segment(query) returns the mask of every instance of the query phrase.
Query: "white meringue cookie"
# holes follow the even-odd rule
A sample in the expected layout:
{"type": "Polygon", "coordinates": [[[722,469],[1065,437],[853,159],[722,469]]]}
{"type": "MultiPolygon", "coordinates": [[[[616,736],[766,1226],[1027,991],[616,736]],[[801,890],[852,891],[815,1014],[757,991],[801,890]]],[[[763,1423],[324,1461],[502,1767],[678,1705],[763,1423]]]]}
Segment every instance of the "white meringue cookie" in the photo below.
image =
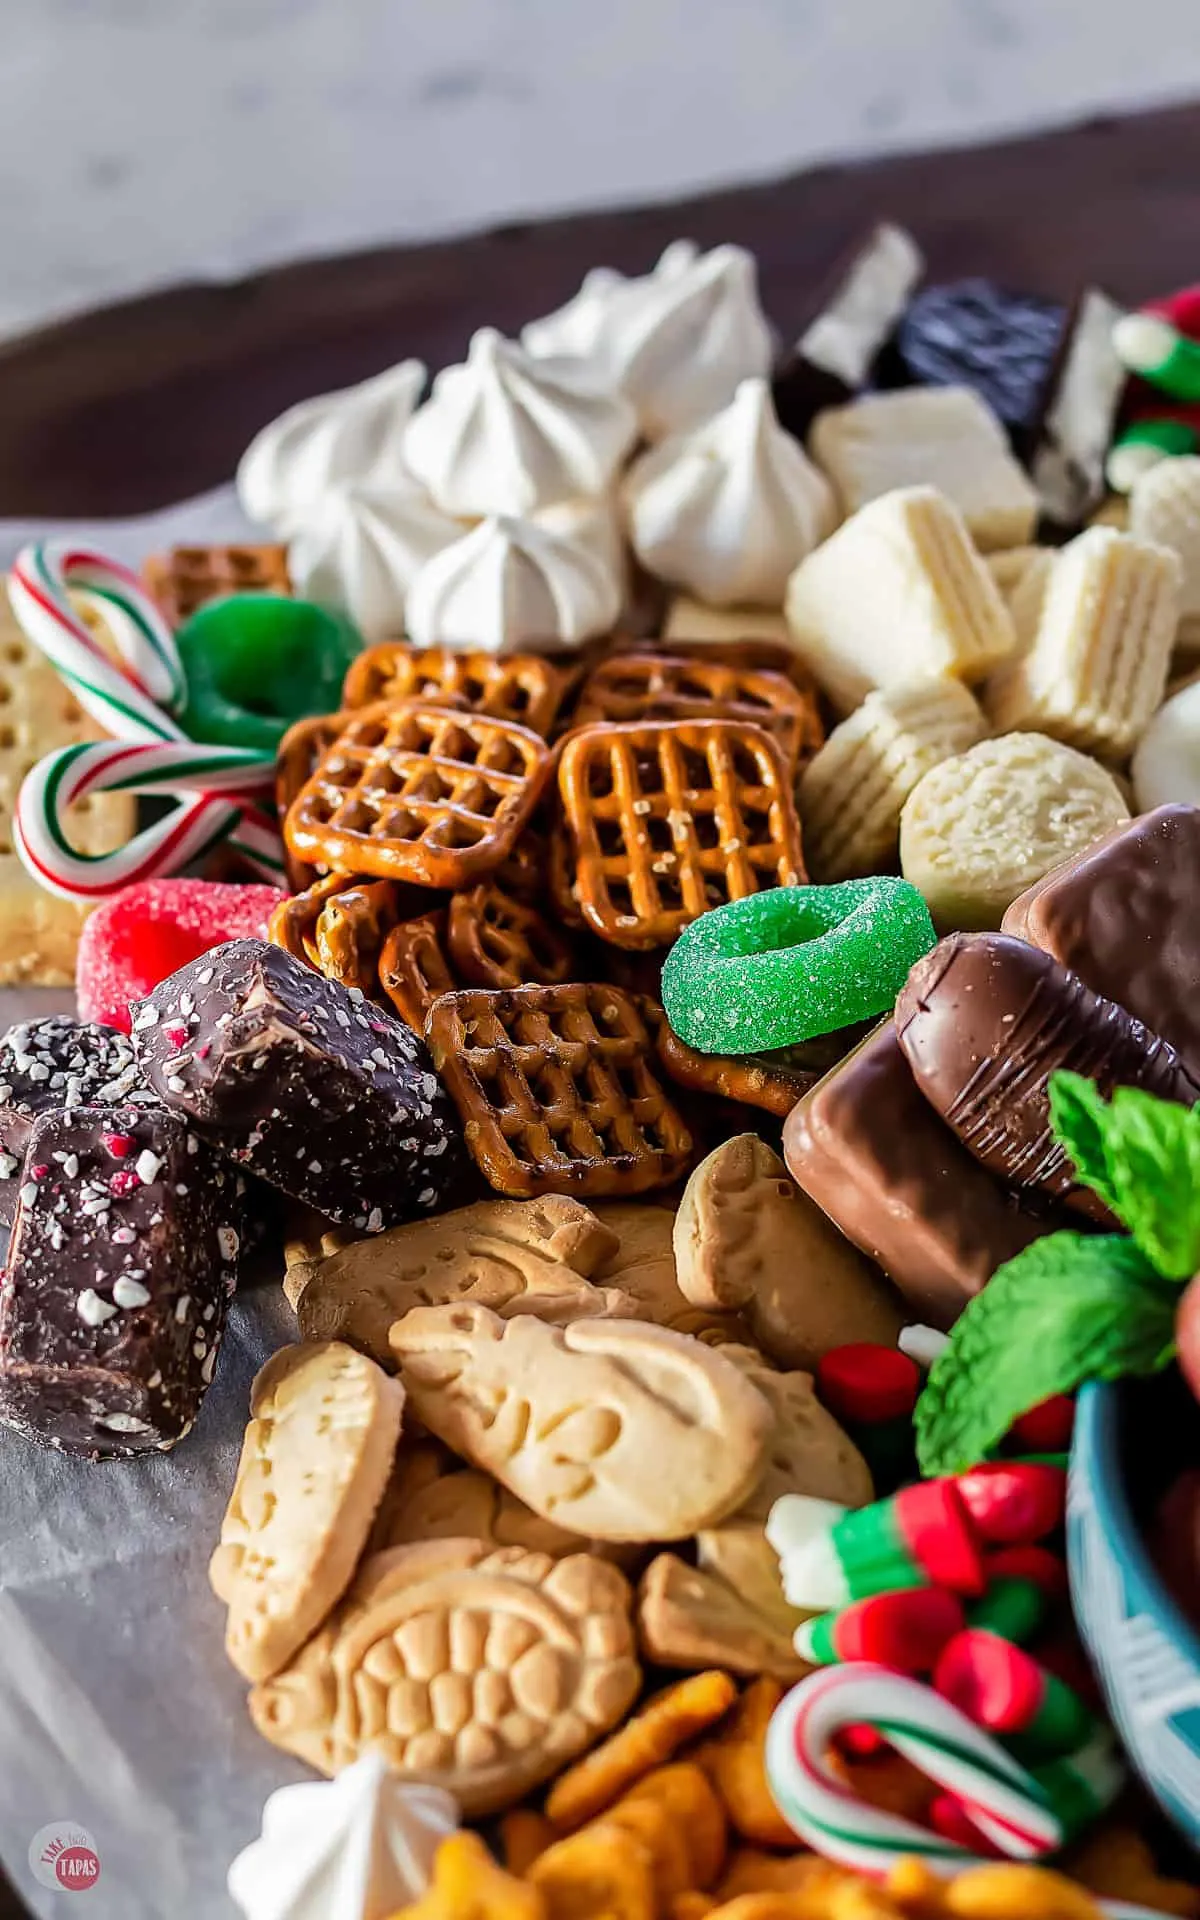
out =
{"type": "Polygon", "coordinates": [[[612,495],[576,498],[541,509],[530,517],[537,526],[589,549],[624,588],[629,571],[628,554],[616,501],[612,495]]]}
{"type": "Polygon", "coordinates": [[[773,353],[772,335],[758,298],[754,256],[737,246],[722,246],[701,254],[687,241],[669,246],[652,273],[627,281],[606,271],[603,281],[591,276],[567,307],[525,329],[522,338],[533,351],[582,352],[594,372],[633,401],[643,436],[653,441],[696,425],[730,401],[740,380],[769,372],[773,353]]]}
{"type": "Polygon", "coordinates": [[[419,360],[410,359],[355,386],[311,398],[289,409],[257,434],[243,455],[235,475],[238,497],[245,514],[286,538],[303,529],[330,487],[345,483],[386,486],[404,481],[401,439],[426,381],[426,369],[419,360]]]}
{"type": "Polygon", "coordinates": [[[523,515],[576,495],[600,494],[608,488],[636,435],[636,422],[629,404],[597,384],[580,361],[537,359],[490,327],[474,334],[466,363],[438,374],[429,400],[415,413],[404,434],[404,458],[440,508],[463,519],[498,513],[523,515]]]}
{"type": "Polygon", "coordinates": [[[376,1754],[370,1753],[330,1781],[300,1783],[276,1791],[264,1803],[262,1835],[235,1858],[228,1871],[229,1894],[248,1920],[384,1920],[420,1897],[429,1884],[434,1854],[442,1839],[460,1825],[459,1808],[451,1795],[440,1788],[404,1783],[376,1754]]]}
{"type": "Polygon", "coordinates": [[[837,517],[832,487],[776,419],[768,381],[755,377],[741,382],[731,403],[695,431],[666,440],[636,461],[624,483],[623,500],[633,548],[647,570],[715,605],[782,606],[790,572],[833,528],[837,517]]]}
{"type": "Polygon", "coordinates": [[[328,489],[301,533],[289,544],[289,569],[297,594],[347,612],[367,641],[397,636],[404,630],[406,596],[421,567],[435,554],[462,535],[461,524],[440,512],[410,477],[387,486],[368,484],[344,485],[328,489]]]}
{"type": "Polygon", "coordinates": [[[573,646],[612,627],[620,611],[621,595],[617,580],[593,548],[527,520],[501,516],[489,518],[429,561],[419,574],[408,596],[407,631],[415,644],[462,646],[500,654],[529,648],[573,646]]]}

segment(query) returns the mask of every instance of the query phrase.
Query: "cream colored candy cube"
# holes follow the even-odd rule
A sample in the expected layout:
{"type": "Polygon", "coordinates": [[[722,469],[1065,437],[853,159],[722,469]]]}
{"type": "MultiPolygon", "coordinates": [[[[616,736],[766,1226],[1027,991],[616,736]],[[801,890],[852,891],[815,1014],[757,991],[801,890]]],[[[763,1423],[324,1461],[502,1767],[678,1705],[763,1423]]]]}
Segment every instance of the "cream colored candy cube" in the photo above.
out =
{"type": "Polygon", "coordinates": [[[1176,650],[1188,657],[1200,656],[1200,456],[1164,459],[1136,480],[1129,501],[1129,531],[1138,538],[1170,548],[1179,556],[1182,567],[1179,625],[1176,638],[1176,650]]]}
{"type": "Polygon", "coordinates": [[[1038,731],[1110,760],[1127,756],[1162,699],[1178,621],[1182,563],[1175,552],[1105,527],[1089,528],[1060,552],[1052,567],[1033,638],[1024,654],[986,689],[985,704],[996,731],[1038,731]]]}
{"type": "Polygon", "coordinates": [[[681,593],[670,601],[662,631],[662,639],[701,643],[730,643],[748,639],[763,640],[789,646],[791,638],[786,618],[782,610],[755,608],[716,608],[681,593]]]}
{"type": "Polygon", "coordinates": [[[913,487],[890,493],[862,508],[796,569],[789,582],[786,609],[794,644],[840,711],[851,712],[872,689],[917,679],[950,676],[972,683],[984,678],[1015,651],[1015,629],[1000,592],[972,542],[958,509],[933,487],[913,487]]]}
{"type": "Polygon", "coordinates": [[[811,456],[833,482],[847,515],[892,490],[926,484],[937,488],[958,507],[977,546],[982,552],[1030,543],[1040,511],[1036,489],[1011,452],[1002,424],[982,399],[967,387],[940,387],[866,395],[845,406],[824,410],[812,423],[808,443],[811,456]]]}

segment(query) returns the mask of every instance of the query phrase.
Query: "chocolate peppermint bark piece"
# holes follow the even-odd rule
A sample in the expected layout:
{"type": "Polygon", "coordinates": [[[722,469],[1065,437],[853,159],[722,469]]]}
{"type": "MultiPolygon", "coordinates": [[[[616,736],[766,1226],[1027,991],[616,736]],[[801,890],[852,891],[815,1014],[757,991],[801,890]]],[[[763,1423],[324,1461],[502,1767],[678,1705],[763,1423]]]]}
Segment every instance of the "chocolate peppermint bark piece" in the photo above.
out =
{"type": "Polygon", "coordinates": [[[1003,930],[1034,944],[1079,975],[1094,992],[1116,1001],[1175,1047],[1195,1078],[1200,1078],[1200,808],[1169,804],[1127,822],[1042,878],[1013,902],[1004,915],[1003,930]]]}
{"type": "Polygon", "coordinates": [[[43,1112],[83,1106],[159,1105],[137,1065],[129,1036],[115,1029],[56,1015],[15,1025],[0,1038],[0,1223],[11,1224],[24,1154],[35,1118],[43,1112]]]}
{"type": "Polygon", "coordinates": [[[796,438],[803,438],[817,413],[826,407],[844,404],[866,385],[874,363],[923,273],[925,261],[910,234],[897,226],[881,223],[836,266],[810,302],[808,318],[773,378],[773,398],[780,421],[796,438]]]}
{"type": "Polygon", "coordinates": [[[1078,977],[1035,946],[1003,933],[954,934],[943,940],[914,966],[897,1000],[893,1022],[918,1087],[974,1157],[1014,1189],[1045,1194],[1109,1225],[1112,1217],[1096,1195],[1076,1184],[1072,1163],[1051,1130],[1048,1085],[1052,1072],[1064,1068],[1090,1079],[1106,1097],[1118,1086],[1135,1087],[1189,1107],[1200,1100],[1200,1087],[1171,1046],[1120,1005],[1092,992],[1078,977]]]}
{"type": "Polygon", "coordinates": [[[794,1180],[856,1246],[879,1264],[904,1294],[916,1318],[946,1329],[1001,1264],[1057,1223],[1031,1217],[968,1152],[920,1093],[890,1020],[872,1033],[796,1105],[784,1126],[784,1156],[794,1180]]]}
{"type": "Polygon", "coordinates": [[[84,1107],[44,1114],[34,1121],[27,1147],[7,1269],[0,1287],[0,1420],[29,1437],[71,1454],[124,1457],[172,1446],[188,1432],[213,1373],[227,1302],[236,1282],[240,1240],[241,1180],[184,1121],[163,1108],[84,1107]]]}
{"type": "Polygon", "coordinates": [[[147,1080],[169,1106],[205,1132],[219,1150],[274,1187],[339,1222],[371,1233],[443,1207],[465,1177],[461,1126],[419,1037],[355,990],[323,978],[277,946],[244,939],[214,949],[171,976],[133,1010],[133,1038],[147,1080]]]}

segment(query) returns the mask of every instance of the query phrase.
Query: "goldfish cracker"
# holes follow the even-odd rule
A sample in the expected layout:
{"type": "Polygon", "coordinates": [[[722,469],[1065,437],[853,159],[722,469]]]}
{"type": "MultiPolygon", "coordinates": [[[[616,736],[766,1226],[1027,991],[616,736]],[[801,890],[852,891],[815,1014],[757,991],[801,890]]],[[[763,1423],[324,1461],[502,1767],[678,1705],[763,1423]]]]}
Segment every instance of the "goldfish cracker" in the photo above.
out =
{"type": "Polygon", "coordinates": [[[505,1814],[499,1824],[500,1839],[505,1867],[509,1873],[523,1879],[537,1859],[557,1837],[555,1829],[544,1814],[533,1809],[518,1807],[505,1814]]]}
{"type": "MultiPolygon", "coordinates": [[[[656,1893],[654,1863],[650,1849],[630,1830],[605,1820],[598,1820],[550,1846],[531,1867],[527,1883],[543,1900],[545,1920],[657,1920],[659,1905],[656,1893]]],[[[444,1920],[459,1920],[459,1916],[447,1914],[444,1920]]]]}
{"type": "Polygon", "coordinates": [[[734,1831],[743,1839],[760,1846],[795,1847],[796,1834],[779,1811],[767,1783],[764,1755],[767,1726],[785,1691],[778,1682],[764,1675],[750,1683],[743,1693],[733,1714],[711,1739],[707,1741],[698,1756],[722,1800],[734,1831]]]}
{"type": "Polygon", "coordinates": [[[737,1697],[736,1686],[727,1674],[714,1670],[691,1675],[648,1701],[642,1709],[606,1740],[558,1778],[546,1799],[546,1815],[560,1832],[570,1832],[613,1805],[629,1787],[667,1761],[685,1744],[727,1713],[737,1697]]]}
{"type": "Polygon", "coordinates": [[[540,1891],[513,1877],[496,1863],[480,1836],[467,1829],[448,1836],[439,1847],[434,1859],[432,1883],[417,1901],[399,1911],[391,1920],[552,1920],[540,1891]]]}

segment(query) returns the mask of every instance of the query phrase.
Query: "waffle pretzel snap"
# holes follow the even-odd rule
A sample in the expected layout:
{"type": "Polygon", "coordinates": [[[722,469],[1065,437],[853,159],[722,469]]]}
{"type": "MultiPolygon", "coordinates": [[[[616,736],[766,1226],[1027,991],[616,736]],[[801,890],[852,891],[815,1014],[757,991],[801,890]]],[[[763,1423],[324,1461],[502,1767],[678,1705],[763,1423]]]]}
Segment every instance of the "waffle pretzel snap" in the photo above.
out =
{"type": "Polygon", "coordinates": [[[576,963],[571,943],[534,906],[509,893],[493,878],[450,898],[447,943],[451,965],[465,984],[499,989],[531,984],[560,984],[570,979],[576,963]]]}
{"type": "Polygon", "coordinates": [[[398,925],[388,933],[381,948],[378,965],[379,985],[394,1009],[413,1031],[423,1036],[428,1012],[440,996],[453,990],[457,984],[450,970],[445,953],[446,913],[438,911],[398,925]]]}
{"type": "Polygon", "coordinates": [[[577,727],[600,722],[725,719],[762,726],[777,739],[789,763],[803,766],[815,754],[824,737],[814,692],[807,696],[782,673],[736,661],[648,651],[617,654],[600,661],[583,685],[574,719],[577,727]]]}
{"type": "MultiPolygon", "coordinates": [[[[275,806],[281,826],[291,805],[351,716],[347,712],[301,719],[286,731],[276,753],[275,806]]],[[[296,894],[304,893],[321,875],[321,867],[299,859],[290,852],[285,843],[285,864],[288,881],[296,894]]]]}
{"type": "Polygon", "coordinates": [[[146,586],[173,626],[177,626],[215,598],[235,593],[269,592],[290,597],[292,590],[285,545],[275,543],[172,547],[167,552],[146,558],[141,573],[146,586]]]}
{"type": "Polygon", "coordinates": [[[490,1184],[499,1192],[521,1198],[559,1192],[576,1196],[634,1194],[671,1183],[686,1170],[692,1150],[692,1137],[655,1071],[653,1040],[635,998],[609,985],[572,983],[497,992],[469,990],[444,994],[430,1009],[425,1032],[435,1066],[460,1111],[467,1146],[490,1184]]]}
{"type": "Polygon", "coordinates": [[[515,723],[547,737],[571,684],[573,675],[537,654],[495,655],[482,652],[464,652],[445,647],[416,648],[403,641],[387,641],[367,649],[351,665],[343,687],[343,705],[353,710],[386,701],[417,699],[515,723]]]}
{"type": "MultiPolygon", "coordinates": [[[[795,885],[806,879],[789,769],[777,741],[757,725],[716,720],[593,725],[570,734],[562,745],[558,776],[570,894],[588,927],[615,945],[641,949],[668,945],[684,927],[710,908],[770,887],[795,885]]],[[[555,875],[556,900],[562,900],[562,877],[555,875]]]]}
{"type": "Polygon", "coordinates": [[[357,988],[370,997],[378,993],[380,954],[387,933],[401,918],[409,890],[392,882],[334,874],[313,883],[307,890],[282,902],[270,918],[269,939],[318,972],[348,988],[357,988]]]}
{"type": "Polygon", "coordinates": [[[352,714],[290,806],[284,824],[285,839],[294,857],[340,870],[448,889],[474,882],[502,862],[531,816],[551,771],[552,759],[547,743],[526,727],[416,701],[379,704],[352,714]]]}

